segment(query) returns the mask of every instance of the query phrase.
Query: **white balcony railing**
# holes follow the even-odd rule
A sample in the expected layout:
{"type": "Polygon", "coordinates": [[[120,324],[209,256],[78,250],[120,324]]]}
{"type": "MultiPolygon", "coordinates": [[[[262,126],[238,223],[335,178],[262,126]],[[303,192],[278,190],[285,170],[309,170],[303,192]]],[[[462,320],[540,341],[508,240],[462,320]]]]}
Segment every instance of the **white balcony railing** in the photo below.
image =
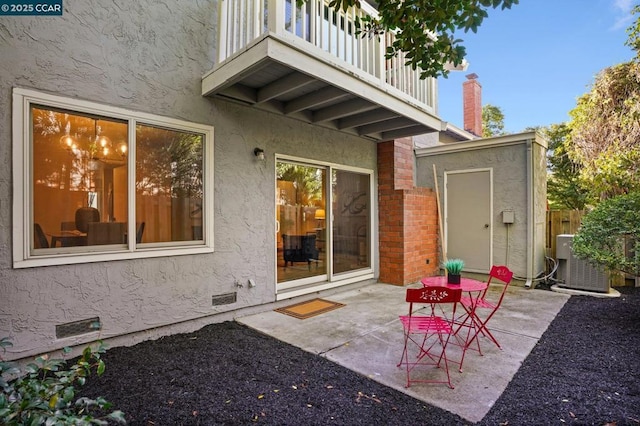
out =
{"type": "Polygon", "coordinates": [[[302,7],[296,7],[296,0],[221,0],[219,12],[219,31],[218,62],[221,63],[267,33],[273,33],[300,38],[309,43],[309,50],[319,48],[363,72],[379,79],[381,83],[392,86],[428,107],[435,108],[435,80],[431,78],[421,80],[419,71],[405,65],[405,55],[400,55],[390,60],[384,59],[385,48],[394,41],[393,33],[387,33],[382,38],[356,36],[355,20],[367,14],[376,15],[375,9],[362,2],[362,9],[351,8],[346,11],[337,11],[329,7],[329,0],[307,0],[302,7]]]}

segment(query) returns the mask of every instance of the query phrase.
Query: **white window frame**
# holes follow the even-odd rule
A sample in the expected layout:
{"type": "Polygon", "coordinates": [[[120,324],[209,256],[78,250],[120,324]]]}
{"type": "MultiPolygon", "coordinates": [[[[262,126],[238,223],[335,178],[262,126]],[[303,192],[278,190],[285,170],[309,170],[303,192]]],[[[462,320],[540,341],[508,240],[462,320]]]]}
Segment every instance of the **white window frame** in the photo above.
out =
{"type": "Polygon", "coordinates": [[[13,132],[13,268],[20,268],[119,260],[210,253],[214,251],[213,231],[214,227],[214,183],[213,179],[214,149],[214,126],[195,123],[177,119],[110,106],[88,101],[59,96],[22,88],[13,88],[12,124],[13,132]],[[128,134],[128,212],[127,223],[129,235],[136,235],[136,211],[135,182],[136,176],[135,147],[136,123],[201,134],[204,140],[203,173],[203,235],[204,243],[193,241],[137,245],[134,237],[128,240],[127,246],[120,249],[95,247],[85,251],[57,253],[53,250],[49,253],[32,254],[30,249],[34,236],[33,224],[31,208],[33,185],[32,160],[31,110],[32,104],[127,121],[129,127],[128,134]]]}

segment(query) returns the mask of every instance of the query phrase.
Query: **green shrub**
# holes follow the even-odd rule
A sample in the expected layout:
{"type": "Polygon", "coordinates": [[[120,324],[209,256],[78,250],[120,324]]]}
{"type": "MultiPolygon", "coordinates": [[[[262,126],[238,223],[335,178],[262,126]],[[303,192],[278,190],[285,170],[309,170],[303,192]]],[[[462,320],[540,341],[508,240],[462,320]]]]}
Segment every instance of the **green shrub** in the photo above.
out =
{"type": "Polygon", "coordinates": [[[460,275],[462,270],[464,266],[464,261],[461,259],[449,259],[444,262],[443,266],[447,270],[448,274],[459,275],[460,275]]]}
{"type": "Polygon", "coordinates": [[[572,247],[577,257],[585,259],[595,266],[608,271],[618,271],[636,275],[640,274],[640,192],[633,192],[628,194],[614,197],[603,201],[583,217],[582,225],[574,237],[572,247]],[[633,255],[628,257],[625,253],[625,243],[633,255]]]}
{"type": "MultiPolygon", "coordinates": [[[[93,424],[104,425],[110,420],[120,423],[125,423],[124,414],[117,410],[95,418],[91,411],[99,410],[103,412],[110,410],[111,404],[101,397],[95,399],[85,398],[75,398],[75,386],[82,386],[93,369],[99,375],[103,374],[105,367],[104,361],[99,356],[106,351],[104,345],[100,341],[96,348],[86,347],[75,364],[67,368],[67,362],[62,359],[50,359],[46,356],[39,356],[22,371],[0,358],[0,425],[88,425],[93,424]],[[18,376],[12,380],[8,378],[18,376]]],[[[0,341],[0,348],[4,351],[13,344],[4,336],[0,341]]],[[[65,347],[64,354],[70,353],[70,349],[65,347]]]]}

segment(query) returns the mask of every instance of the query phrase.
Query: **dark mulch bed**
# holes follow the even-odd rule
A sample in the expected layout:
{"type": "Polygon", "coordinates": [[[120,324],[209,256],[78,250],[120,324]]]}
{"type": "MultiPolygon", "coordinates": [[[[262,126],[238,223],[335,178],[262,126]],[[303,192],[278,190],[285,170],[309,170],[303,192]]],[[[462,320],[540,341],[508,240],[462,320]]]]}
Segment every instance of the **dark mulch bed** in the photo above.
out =
{"type": "MultiPolygon", "coordinates": [[[[326,360],[269,337],[236,323],[228,322],[208,326],[194,333],[171,336],[133,346],[110,349],[103,357],[108,368],[101,378],[91,377],[82,393],[89,396],[103,396],[126,414],[129,425],[243,425],[248,424],[291,425],[466,425],[471,424],[453,414],[426,404],[326,360]]],[[[479,425],[605,425],[640,425],[640,289],[622,288],[623,297],[612,300],[573,295],[535,347],[501,397],[479,425]]]]}

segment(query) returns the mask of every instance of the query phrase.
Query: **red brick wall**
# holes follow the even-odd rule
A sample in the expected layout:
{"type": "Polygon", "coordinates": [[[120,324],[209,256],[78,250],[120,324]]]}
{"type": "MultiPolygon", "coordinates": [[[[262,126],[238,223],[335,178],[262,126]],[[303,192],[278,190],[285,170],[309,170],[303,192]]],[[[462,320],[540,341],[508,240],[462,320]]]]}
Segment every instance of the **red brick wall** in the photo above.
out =
{"type": "Polygon", "coordinates": [[[436,200],[435,194],[431,189],[413,187],[413,172],[414,158],[412,140],[407,138],[378,144],[378,187],[379,209],[380,263],[380,281],[389,284],[402,285],[418,281],[421,277],[435,274],[438,269],[438,230],[436,200]]]}

